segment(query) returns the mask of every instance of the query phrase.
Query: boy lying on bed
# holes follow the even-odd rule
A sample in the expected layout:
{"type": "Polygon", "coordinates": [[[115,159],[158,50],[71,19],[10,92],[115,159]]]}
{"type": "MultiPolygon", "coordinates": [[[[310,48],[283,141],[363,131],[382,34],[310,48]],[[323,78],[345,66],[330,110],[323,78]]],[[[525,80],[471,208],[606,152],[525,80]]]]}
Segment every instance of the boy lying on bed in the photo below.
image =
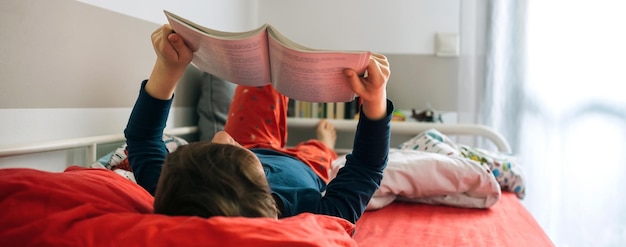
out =
{"type": "Polygon", "coordinates": [[[387,59],[381,55],[372,55],[367,68],[367,78],[359,77],[354,70],[345,69],[346,81],[363,102],[352,153],[347,158],[346,165],[332,181],[328,183],[331,161],[337,157],[333,149],[336,136],[333,125],[323,119],[317,126],[318,139],[304,142],[292,148],[286,148],[286,113],[288,98],[276,92],[272,86],[258,87],[237,86],[230,108],[229,117],[223,131],[216,133],[211,142],[197,142],[186,145],[169,154],[161,140],[176,85],[192,59],[193,53],[167,23],[152,33],[152,40],[157,59],[149,79],[144,81],[125,131],[127,141],[128,159],[138,183],[155,196],[154,211],[161,214],[209,217],[220,216],[267,217],[273,218],[287,217],[306,212],[337,216],[354,223],[360,218],[372,196],[379,186],[388,157],[390,132],[390,121],[394,106],[386,97],[386,85],[390,72],[387,59]]]}

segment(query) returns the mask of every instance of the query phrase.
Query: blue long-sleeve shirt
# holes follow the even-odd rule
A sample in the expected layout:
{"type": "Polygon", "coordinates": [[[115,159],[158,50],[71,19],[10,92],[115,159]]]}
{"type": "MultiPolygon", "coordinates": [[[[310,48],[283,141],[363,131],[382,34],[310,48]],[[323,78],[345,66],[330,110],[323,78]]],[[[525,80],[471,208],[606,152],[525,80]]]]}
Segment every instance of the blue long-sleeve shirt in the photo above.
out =
{"type": "MultiPolygon", "coordinates": [[[[378,188],[382,179],[383,170],[387,163],[389,149],[391,113],[394,111],[392,101],[387,101],[387,116],[380,120],[372,121],[363,116],[360,117],[355,136],[352,153],[347,155],[347,160],[345,165],[333,180],[327,185],[307,166],[299,160],[290,156],[268,149],[252,149],[263,165],[267,179],[273,194],[281,200],[282,209],[280,217],[288,217],[304,212],[323,214],[341,217],[354,223],[360,218],[373,194],[378,188]]],[[[173,99],[167,100],[161,100],[151,97],[144,89],[146,81],[144,81],[127,126],[124,132],[127,140],[128,159],[136,179],[139,184],[152,194],[155,193],[163,162],[168,152],[162,140],[163,131],[173,99]]]]}

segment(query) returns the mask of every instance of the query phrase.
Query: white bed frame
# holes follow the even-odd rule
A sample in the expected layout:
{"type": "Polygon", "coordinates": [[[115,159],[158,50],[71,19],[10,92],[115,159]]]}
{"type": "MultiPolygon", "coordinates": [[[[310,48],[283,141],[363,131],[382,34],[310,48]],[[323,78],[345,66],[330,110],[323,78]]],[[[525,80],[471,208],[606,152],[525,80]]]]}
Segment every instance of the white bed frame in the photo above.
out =
{"type": "MultiPolygon", "coordinates": [[[[0,146],[0,158],[5,157],[25,155],[53,151],[81,148],[85,148],[85,159],[87,163],[85,167],[97,161],[97,149],[99,145],[121,142],[125,140],[123,134],[114,134],[112,135],[104,135],[43,142],[19,145],[10,145],[0,146]]],[[[510,153],[511,151],[509,144],[502,136],[492,129],[486,126],[471,124],[451,124],[429,123],[405,122],[392,122],[391,127],[392,134],[415,135],[429,129],[436,129],[444,134],[453,136],[462,135],[478,136],[486,138],[493,142],[497,149],[502,152],[510,153]]],[[[303,129],[313,129],[318,121],[311,119],[305,119],[291,118],[287,120],[290,128],[303,129]]],[[[358,121],[350,120],[328,120],[335,125],[337,132],[354,132],[358,121]]],[[[181,136],[193,134],[197,132],[197,127],[193,126],[179,128],[165,129],[165,133],[170,135],[181,136]]],[[[345,149],[338,149],[337,153],[345,153],[350,150],[345,149]]]]}
{"type": "MultiPolygon", "coordinates": [[[[498,151],[506,153],[511,153],[511,149],[509,144],[505,138],[493,129],[483,125],[471,124],[448,124],[436,123],[414,122],[392,122],[391,127],[392,135],[411,135],[413,136],[430,129],[435,129],[443,134],[453,136],[460,136],[465,135],[483,137],[489,140],[494,144],[498,151]]],[[[318,122],[318,119],[294,118],[288,118],[288,124],[290,128],[305,129],[313,129],[318,122]]],[[[351,120],[337,120],[330,120],[330,122],[334,124],[337,131],[340,132],[354,132],[357,125],[357,121],[351,120]]],[[[344,153],[350,150],[338,149],[337,153],[344,153]]]]}

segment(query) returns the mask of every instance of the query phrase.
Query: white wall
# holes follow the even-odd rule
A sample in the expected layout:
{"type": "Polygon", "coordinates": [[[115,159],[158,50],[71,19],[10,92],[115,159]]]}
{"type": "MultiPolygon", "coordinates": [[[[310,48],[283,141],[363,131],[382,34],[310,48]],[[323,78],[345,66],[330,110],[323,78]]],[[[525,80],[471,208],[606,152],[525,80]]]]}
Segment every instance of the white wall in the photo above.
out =
{"type": "Polygon", "coordinates": [[[162,24],[167,22],[162,10],[167,10],[178,15],[182,16],[199,24],[216,29],[232,31],[242,31],[256,27],[256,1],[242,0],[205,0],[201,1],[193,0],[121,0],[77,0],[79,1],[120,13],[155,23],[162,24]]]}
{"type": "Polygon", "coordinates": [[[341,1],[329,0],[306,1],[302,0],[289,1],[277,0],[262,0],[259,4],[259,23],[270,23],[276,26],[282,32],[295,41],[314,48],[360,50],[369,50],[381,53],[392,54],[434,54],[434,40],[436,32],[452,32],[459,33],[459,22],[460,0],[396,0],[390,1],[368,0],[345,0],[341,1]]]}
{"type": "MultiPolygon", "coordinates": [[[[0,24],[3,31],[0,36],[0,112],[2,116],[0,145],[19,144],[30,142],[116,133],[121,133],[137,94],[140,82],[148,77],[156,56],[151,46],[150,34],[159,25],[70,0],[48,1],[26,0],[5,0],[0,3],[0,24]]],[[[194,102],[178,103],[172,112],[179,115],[187,115],[194,102]]],[[[172,119],[173,124],[181,119],[172,119]]]]}
{"type": "MultiPolygon", "coordinates": [[[[155,57],[150,41],[150,34],[159,24],[119,14],[72,0],[43,1],[35,0],[2,0],[0,4],[0,45],[0,113],[2,120],[0,124],[0,146],[25,144],[35,142],[99,135],[120,134],[125,126],[141,81],[149,76],[155,57]]],[[[70,151],[6,158],[0,158],[0,167],[30,167],[58,171],[71,164],[83,165],[85,161],[70,151]]],[[[183,93],[187,97],[177,97],[167,127],[194,125],[194,94],[183,93]]]]}

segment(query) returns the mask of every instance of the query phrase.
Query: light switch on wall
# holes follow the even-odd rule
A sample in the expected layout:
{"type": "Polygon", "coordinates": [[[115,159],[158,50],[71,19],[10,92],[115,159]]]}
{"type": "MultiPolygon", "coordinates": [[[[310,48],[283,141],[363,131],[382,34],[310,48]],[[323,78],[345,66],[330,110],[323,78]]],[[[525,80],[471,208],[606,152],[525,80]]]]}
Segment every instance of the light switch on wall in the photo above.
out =
{"type": "Polygon", "coordinates": [[[436,48],[435,55],[443,57],[455,57],[459,55],[459,35],[456,33],[437,33],[436,36],[436,42],[435,40],[436,48]]]}

